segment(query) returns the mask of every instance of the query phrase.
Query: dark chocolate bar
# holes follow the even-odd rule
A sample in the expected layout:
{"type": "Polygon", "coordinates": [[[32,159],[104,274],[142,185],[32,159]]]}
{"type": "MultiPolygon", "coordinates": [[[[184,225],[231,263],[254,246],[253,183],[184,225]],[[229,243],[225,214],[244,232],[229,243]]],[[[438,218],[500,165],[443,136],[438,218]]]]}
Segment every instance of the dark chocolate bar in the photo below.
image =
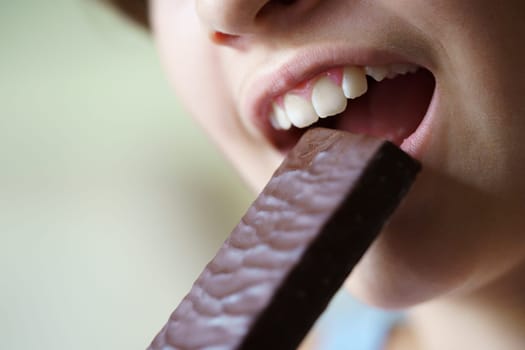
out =
{"type": "Polygon", "coordinates": [[[306,133],[290,153],[214,258],[207,266],[151,345],[150,350],[295,350],[374,239],[409,188],[420,168],[419,164],[390,142],[328,129],[312,129],[306,133]]]}

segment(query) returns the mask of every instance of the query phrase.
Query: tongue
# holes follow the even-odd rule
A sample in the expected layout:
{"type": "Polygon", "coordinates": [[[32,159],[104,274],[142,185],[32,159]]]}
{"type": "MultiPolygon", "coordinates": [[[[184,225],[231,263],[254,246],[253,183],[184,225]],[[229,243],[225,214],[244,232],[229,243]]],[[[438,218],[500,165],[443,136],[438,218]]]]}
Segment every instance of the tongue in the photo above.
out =
{"type": "Polygon", "coordinates": [[[350,101],[346,110],[343,114],[337,117],[337,129],[345,130],[353,133],[364,134],[390,140],[399,145],[418,128],[427,110],[433,93],[435,82],[431,73],[422,69],[416,73],[402,76],[392,79],[386,79],[380,83],[369,82],[368,92],[363,96],[355,100],[350,101]]]}

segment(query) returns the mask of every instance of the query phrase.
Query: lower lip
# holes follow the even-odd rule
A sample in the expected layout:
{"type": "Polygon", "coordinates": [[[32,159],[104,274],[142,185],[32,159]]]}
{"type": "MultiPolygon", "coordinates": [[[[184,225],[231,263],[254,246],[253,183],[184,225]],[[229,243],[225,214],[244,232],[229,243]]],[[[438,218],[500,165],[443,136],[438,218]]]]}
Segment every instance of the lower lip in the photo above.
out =
{"type": "Polygon", "coordinates": [[[434,89],[429,106],[421,122],[415,131],[401,143],[400,148],[405,152],[414,158],[421,160],[425,147],[426,142],[428,139],[430,134],[431,126],[437,114],[439,98],[439,85],[436,79],[434,89]]]}

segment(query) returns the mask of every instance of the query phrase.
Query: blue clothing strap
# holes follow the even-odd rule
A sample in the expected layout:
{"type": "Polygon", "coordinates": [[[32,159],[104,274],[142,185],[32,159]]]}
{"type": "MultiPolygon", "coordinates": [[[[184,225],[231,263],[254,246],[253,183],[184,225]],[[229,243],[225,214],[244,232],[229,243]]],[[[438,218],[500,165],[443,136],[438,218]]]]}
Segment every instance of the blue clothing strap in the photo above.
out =
{"type": "Polygon", "coordinates": [[[382,350],[386,339],[394,324],[402,319],[402,313],[398,312],[389,312],[372,308],[365,305],[352,298],[346,291],[342,290],[337,293],[326,311],[317,322],[316,327],[317,333],[316,338],[319,344],[319,349],[326,350],[382,350]]]}

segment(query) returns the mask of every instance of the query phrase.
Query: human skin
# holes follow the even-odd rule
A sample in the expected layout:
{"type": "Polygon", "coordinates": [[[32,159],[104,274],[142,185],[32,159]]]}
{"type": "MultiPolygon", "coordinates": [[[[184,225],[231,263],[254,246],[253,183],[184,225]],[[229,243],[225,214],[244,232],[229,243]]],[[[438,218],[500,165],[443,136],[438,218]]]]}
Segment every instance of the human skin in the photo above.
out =
{"type": "MultiPolygon", "coordinates": [[[[525,2],[518,0],[491,1],[457,0],[298,0],[289,5],[261,0],[151,0],[150,9],[153,32],[164,66],[177,95],[188,111],[202,126],[256,192],[260,191],[286,153],[276,148],[253,120],[253,101],[261,78],[272,73],[276,82],[288,63],[299,56],[309,61],[330,51],[335,56],[344,51],[349,64],[366,61],[369,52],[386,52],[426,68],[433,73],[436,85],[431,106],[419,128],[401,147],[423,163],[424,169],[413,190],[347,281],[347,286],[356,297],[372,305],[385,308],[413,308],[414,329],[419,330],[420,348],[465,349],[452,334],[460,327],[476,326],[453,314],[475,312],[477,319],[512,316],[513,324],[525,326],[525,297],[521,297],[523,286],[523,260],[525,256],[525,142],[525,67],[525,2]],[[458,319],[447,340],[446,320],[458,319]],[[432,324],[441,331],[439,336],[422,325],[432,324]],[[443,324],[435,325],[440,320],[426,315],[443,315],[443,324]]],[[[496,326],[482,332],[493,339],[503,339],[496,326]]],[[[483,349],[480,335],[477,349],[483,349]]]]}

